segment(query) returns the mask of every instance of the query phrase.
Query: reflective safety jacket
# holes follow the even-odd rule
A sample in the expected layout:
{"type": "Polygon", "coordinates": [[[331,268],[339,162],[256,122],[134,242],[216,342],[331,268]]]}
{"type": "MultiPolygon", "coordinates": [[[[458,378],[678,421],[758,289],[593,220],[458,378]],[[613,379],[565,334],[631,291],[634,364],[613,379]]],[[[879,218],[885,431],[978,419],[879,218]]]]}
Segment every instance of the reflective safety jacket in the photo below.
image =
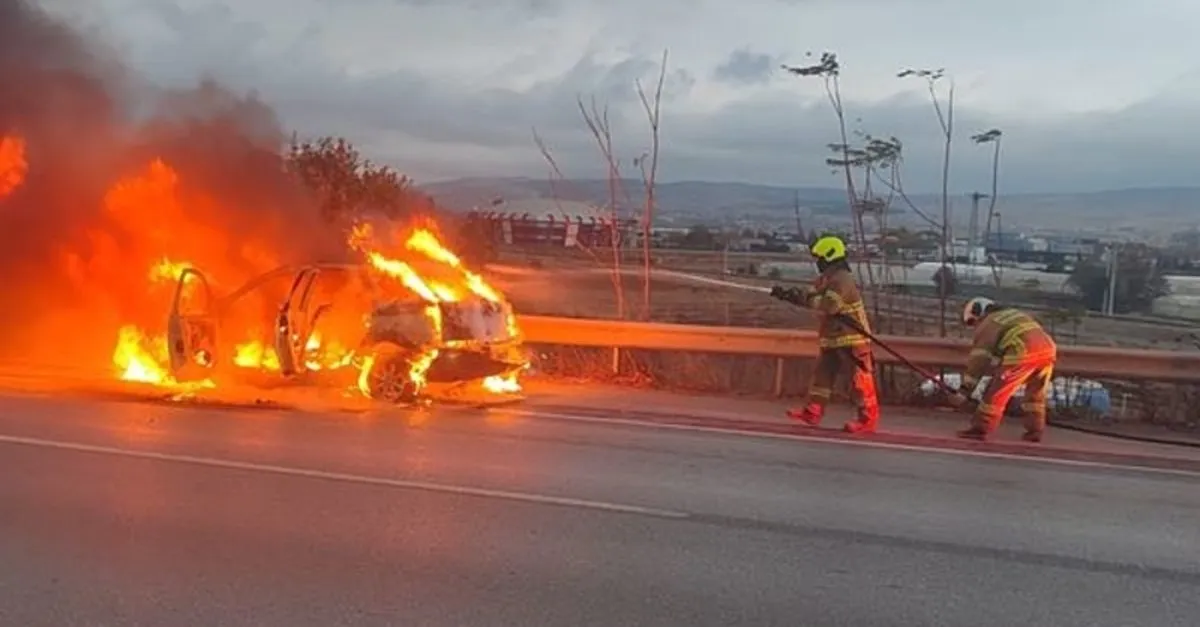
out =
{"type": "Polygon", "coordinates": [[[808,298],[808,307],[818,313],[819,318],[818,331],[820,348],[834,348],[856,346],[869,344],[869,338],[837,319],[841,316],[850,317],[863,329],[870,332],[870,327],[864,302],[852,272],[843,265],[825,270],[814,282],[813,289],[808,298]]]}
{"type": "Polygon", "coordinates": [[[1056,344],[1053,339],[1034,318],[1024,312],[1011,308],[1001,308],[990,313],[979,322],[976,328],[962,383],[964,389],[974,389],[983,375],[987,374],[997,364],[1001,366],[1016,366],[1029,363],[1055,361],[1057,352],[1056,344]]]}

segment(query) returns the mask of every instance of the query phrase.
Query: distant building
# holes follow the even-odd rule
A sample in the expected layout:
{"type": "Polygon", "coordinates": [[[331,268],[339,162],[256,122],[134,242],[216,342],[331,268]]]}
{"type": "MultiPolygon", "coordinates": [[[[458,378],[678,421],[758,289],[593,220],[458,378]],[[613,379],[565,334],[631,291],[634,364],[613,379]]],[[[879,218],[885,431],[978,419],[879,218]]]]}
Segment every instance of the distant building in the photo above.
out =
{"type": "Polygon", "coordinates": [[[747,251],[760,250],[767,246],[767,240],[763,238],[756,238],[736,238],[729,242],[729,249],[735,251],[747,251]]]}
{"type": "Polygon", "coordinates": [[[621,220],[614,229],[611,217],[601,208],[584,202],[537,198],[494,203],[486,210],[477,210],[467,213],[467,221],[474,223],[495,245],[574,247],[607,247],[612,245],[614,231],[622,243],[628,245],[637,233],[637,222],[632,220],[621,220]]]}

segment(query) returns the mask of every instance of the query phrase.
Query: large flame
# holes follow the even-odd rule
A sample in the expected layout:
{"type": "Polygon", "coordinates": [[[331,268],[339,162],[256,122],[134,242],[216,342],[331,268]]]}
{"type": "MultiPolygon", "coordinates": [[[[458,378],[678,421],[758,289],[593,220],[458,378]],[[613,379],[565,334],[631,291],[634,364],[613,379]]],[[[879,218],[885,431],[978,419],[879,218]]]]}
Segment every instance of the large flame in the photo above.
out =
{"type": "MultiPolygon", "coordinates": [[[[492,303],[502,302],[502,296],[480,276],[466,268],[459,257],[447,248],[430,228],[414,228],[404,240],[403,247],[406,252],[416,254],[441,266],[445,272],[438,272],[436,276],[423,276],[411,264],[389,256],[380,251],[373,228],[367,223],[353,228],[348,242],[352,248],[362,251],[371,265],[378,271],[399,281],[430,305],[423,309],[434,329],[443,328],[442,311],[437,305],[444,302],[461,302],[469,293],[492,303]]],[[[425,383],[426,373],[437,356],[437,349],[430,347],[412,360],[409,374],[412,380],[420,385],[425,383]]],[[[513,393],[521,390],[515,374],[504,378],[490,377],[483,382],[483,389],[495,393],[513,393]]],[[[368,359],[363,365],[358,387],[369,395],[368,382],[370,371],[375,365],[375,359],[368,359]]],[[[510,333],[516,334],[516,319],[510,315],[507,321],[510,333]]]]}
{"type": "MultiPolygon", "coordinates": [[[[60,252],[64,270],[90,312],[114,312],[115,345],[110,356],[114,375],[121,380],[176,389],[215,387],[211,377],[179,382],[173,374],[167,332],[162,322],[174,297],[179,315],[200,320],[215,306],[207,300],[212,293],[224,293],[280,265],[281,251],[252,232],[231,232],[221,218],[234,212],[192,185],[166,160],[156,158],[116,179],[101,198],[105,227],[91,227],[83,233],[84,246],[63,246],[60,252]]],[[[441,242],[433,225],[404,229],[398,246],[381,242],[371,224],[356,224],[346,241],[347,252],[357,253],[376,272],[397,281],[426,303],[424,313],[439,336],[443,326],[441,303],[455,303],[472,297],[498,303],[504,298],[479,275],[466,268],[459,257],[441,242]]],[[[230,333],[230,354],[222,356],[235,368],[279,373],[283,366],[278,350],[261,330],[272,328],[281,297],[277,289],[248,304],[231,322],[222,318],[222,333],[230,333]]],[[[355,354],[346,337],[324,328],[312,329],[298,355],[301,366],[310,372],[358,367],[358,386],[365,391],[376,356],[355,354]]],[[[29,169],[24,138],[0,134],[0,202],[25,183],[29,169]]],[[[409,359],[411,380],[422,387],[439,347],[428,346],[409,359]]],[[[520,390],[515,376],[487,378],[482,388],[500,393],[520,390]]],[[[186,357],[207,366],[223,357],[198,350],[186,357]]],[[[510,332],[516,333],[515,320],[509,319],[510,332]]]]}
{"type": "MultiPolygon", "coordinates": [[[[161,319],[185,270],[202,266],[214,276],[231,278],[235,283],[270,269],[276,263],[275,256],[265,252],[262,246],[245,245],[230,251],[231,236],[216,228],[204,216],[213,212],[212,201],[201,196],[188,197],[182,193],[180,175],[162,159],[155,159],[140,170],[115,182],[104,196],[104,207],[108,217],[120,225],[128,240],[122,248],[107,232],[92,233],[97,243],[87,263],[76,257],[79,266],[78,283],[124,286],[125,292],[110,297],[149,307],[153,304],[155,311],[138,311],[150,320],[161,319]],[[129,263],[135,263],[143,259],[145,282],[127,281],[129,263]],[[160,297],[148,299],[144,295],[147,289],[160,297]]],[[[196,382],[182,384],[170,375],[166,330],[150,331],[158,325],[128,323],[120,328],[111,360],[120,379],[171,387],[196,387],[196,382]]],[[[248,337],[236,350],[233,360],[238,366],[278,368],[278,361],[270,350],[248,337]]],[[[207,306],[193,288],[196,283],[188,283],[181,295],[183,305],[207,306]]],[[[115,302],[111,306],[121,309],[122,302],[115,302]]],[[[198,385],[211,386],[211,381],[203,381],[198,385]]]]}
{"type": "MultiPolygon", "coordinates": [[[[179,194],[179,174],[163,161],[155,159],[145,170],[117,182],[108,192],[105,205],[112,217],[142,235],[134,252],[146,261],[144,288],[161,291],[164,297],[173,297],[186,269],[194,268],[208,280],[230,280],[233,286],[249,278],[245,269],[261,271],[275,262],[272,256],[255,249],[230,256],[218,246],[228,239],[210,225],[189,223],[187,205],[179,194]]],[[[466,268],[459,257],[445,246],[431,226],[405,230],[402,245],[393,250],[379,240],[371,224],[358,224],[352,229],[346,242],[349,249],[358,252],[375,272],[394,279],[427,304],[423,311],[439,337],[443,326],[441,303],[459,302],[470,296],[499,304],[503,297],[479,275],[466,268]]],[[[168,387],[214,386],[211,380],[182,384],[171,375],[166,332],[130,322],[120,328],[111,360],[119,379],[168,387]]],[[[357,355],[341,337],[327,337],[320,329],[312,329],[299,356],[303,367],[309,371],[335,370],[357,366],[356,387],[369,397],[371,373],[377,362],[375,354],[357,355]]],[[[276,346],[263,339],[262,324],[246,324],[243,339],[234,343],[231,364],[241,369],[280,372],[283,364],[276,346]]],[[[427,372],[438,355],[438,346],[427,346],[409,358],[409,378],[418,388],[425,385],[427,372]]],[[[496,393],[511,393],[521,390],[516,375],[489,378],[482,382],[483,389],[496,393]]],[[[194,281],[184,283],[179,307],[201,297],[194,281]]],[[[124,271],[118,266],[106,267],[98,264],[86,270],[92,274],[124,271]]],[[[516,322],[511,316],[507,322],[511,333],[516,333],[516,322]]],[[[210,304],[201,304],[195,310],[203,313],[210,304]]],[[[196,359],[214,359],[209,355],[196,354],[196,359]]]]}
{"type": "Polygon", "coordinates": [[[12,366],[35,363],[102,372],[116,378],[176,389],[211,383],[218,388],[261,379],[256,371],[310,373],[351,386],[355,369],[367,358],[351,331],[371,330],[359,314],[367,310],[366,267],[409,268],[408,284],[418,311],[422,300],[431,306],[470,297],[488,287],[455,268],[457,256],[446,256],[434,226],[412,245],[350,247],[333,223],[346,219],[365,201],[387,215],[415,215],[432,208],[417,190],[348,189],[357,174],[370,184],[368,173],[341,171],[354,151],[342,142],[318,140],[289,150],[287,135],[273,109],[253,92],[236,93],[207,78],[179,88],[127,90],[145,77],[111,80],[129,66],[66,20],[32,2],[7,2],[0,23],[0,59],[22,59],[21,63],[0,63],[0,236],[0,270],[8,306],[0,308],[0,357],[12,366]],[[323,268],[356,261],[362,266],[326,280],[337,272],[323,273],[311,312],[306,298],[281,312],[295,275],[287,270],[319,262],[323,268]],[[420,248],[438,254],[439,262],[415,251],[420,248]],[[293,309],[304,319],[286,319],[293,309]]]}

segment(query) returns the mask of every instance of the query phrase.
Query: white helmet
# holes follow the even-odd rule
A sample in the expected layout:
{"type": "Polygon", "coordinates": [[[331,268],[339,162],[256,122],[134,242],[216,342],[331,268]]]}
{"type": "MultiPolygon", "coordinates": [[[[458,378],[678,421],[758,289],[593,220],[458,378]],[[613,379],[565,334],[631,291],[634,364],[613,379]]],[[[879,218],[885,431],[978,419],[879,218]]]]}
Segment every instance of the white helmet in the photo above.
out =
{"type": "Polygon", "coordinates": [[[988,309],[996,304],[995,301],[985,297],[974,297],[966,302],[962,315],[962,321],[965,326],[970,327],[974,326],[985,316],[988,309]]]}

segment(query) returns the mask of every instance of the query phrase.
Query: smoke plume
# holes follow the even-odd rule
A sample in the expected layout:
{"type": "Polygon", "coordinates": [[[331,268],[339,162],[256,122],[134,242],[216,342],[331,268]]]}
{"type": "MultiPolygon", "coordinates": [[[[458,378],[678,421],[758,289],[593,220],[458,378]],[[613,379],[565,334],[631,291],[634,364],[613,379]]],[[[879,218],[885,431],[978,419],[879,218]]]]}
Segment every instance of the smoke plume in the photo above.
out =
{"type": "Polygon", "coordinates": [[[287,137],[270,107],[254,97],[232,93],[211,80],[201,81],[193,90],[147,95],[131,72],[102,42],[92,41],[75,28],[26,0],[0,0],[0,257],[0,283],[5,295],[0,310],[0,360],[40,354],[94,360],[111,350],[117,327],[127,321],[162,327],[172,287],[148,289],[150,267],[162,259],[194,264],[220,285],[229,289],[275,266],[327,258],[341,250],[341,235],[319,223],[317,211],[297,182],[284,171],[280,156],[287,137]]]}

